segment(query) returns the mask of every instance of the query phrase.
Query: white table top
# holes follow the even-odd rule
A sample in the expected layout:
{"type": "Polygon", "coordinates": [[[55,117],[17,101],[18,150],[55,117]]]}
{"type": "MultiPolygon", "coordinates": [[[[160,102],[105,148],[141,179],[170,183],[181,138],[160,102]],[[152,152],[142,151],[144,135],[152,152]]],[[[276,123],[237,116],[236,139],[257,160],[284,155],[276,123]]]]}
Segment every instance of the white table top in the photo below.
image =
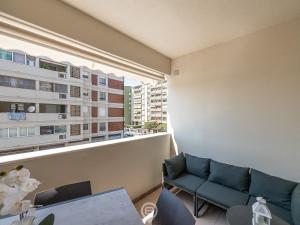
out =
{"type": "MultiPolygon", "coordinates": [[[[52,213],[55,215],[55,220],[54,225],[144,225],[140,217],[127,193],[123,188],[115,190],[69,201],[45,207],[39,208],[36,212],[37,220],[36,218],[35,224],[37,224],[47,216],[52,213]]],[[[14,216],[0,219],[0,225],[10,225],[12,221],[17,220],[19,217],[14,216]]]]}

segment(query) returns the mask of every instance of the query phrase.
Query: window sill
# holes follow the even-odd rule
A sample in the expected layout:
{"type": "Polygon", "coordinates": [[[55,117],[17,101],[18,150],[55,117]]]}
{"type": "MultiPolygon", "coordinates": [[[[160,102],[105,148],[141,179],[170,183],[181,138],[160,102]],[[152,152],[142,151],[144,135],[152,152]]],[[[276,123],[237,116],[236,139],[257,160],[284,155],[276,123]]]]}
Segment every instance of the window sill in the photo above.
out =
{"type": "Polygon", "coordinates": [[[90,150],[98,147],[112,145],[116,144],[129,142],[134,141],[162,136],[168,135],[170,134],[166,132],[162,132],[162,133],[153,134],[137,136],[133,137],[117,139],[100,142],[84,144],[59,148],[43,150],[32,152],[23,153],[15,154],[4,156],[0,156],[0,164],[4,164],[24,160],[42,157],[45,157],[53,155],[64,154],[72,152],[88,150],[90,150]]]}

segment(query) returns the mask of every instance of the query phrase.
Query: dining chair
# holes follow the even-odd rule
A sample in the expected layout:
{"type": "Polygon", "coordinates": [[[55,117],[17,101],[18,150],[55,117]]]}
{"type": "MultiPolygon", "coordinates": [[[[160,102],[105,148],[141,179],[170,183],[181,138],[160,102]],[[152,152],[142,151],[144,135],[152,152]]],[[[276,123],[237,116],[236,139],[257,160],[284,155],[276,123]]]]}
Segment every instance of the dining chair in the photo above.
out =
{"type": "MultiPolygon", "coordinates": [[[[195,225],[196,220],[195,219],[191,213],[186,207],[184,204],[177,196],[166,189],[163,189],[160,195],[156,205],[157,208],[153,214],[152,225],[195,225]]],[[[145,224],[148,222],[144,220],[145,224]]]]}
{"type": "Polygon", "coordinates": [[[75,183],[62,186],[42,192],[36,194],[34,202],[35,205],[40,205],[45,206],[57,203],[64,201],[70,200],[81,197],[87,196],[92,194],[90,181],[85,181],[83,182],[75,183]]]}

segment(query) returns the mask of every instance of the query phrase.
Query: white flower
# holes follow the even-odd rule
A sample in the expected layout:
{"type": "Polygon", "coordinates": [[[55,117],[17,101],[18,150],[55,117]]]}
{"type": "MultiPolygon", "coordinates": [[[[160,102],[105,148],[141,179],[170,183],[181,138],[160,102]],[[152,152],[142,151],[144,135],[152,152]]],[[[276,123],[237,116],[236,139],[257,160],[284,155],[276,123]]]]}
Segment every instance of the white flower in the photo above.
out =
{"type": "Polygon", "coordinates": [[[4,199],[8,194],[9,193],[11,188],[5,184],[1,183],[0,184],[0,205],[1,205],[4,199]]]}
{"type": "Polygon", "coordinates": [[[25,192],[29,193],[37,189],[40,184],[40,182],[35,179],[31,178],[30,178],[23,180],[23,181],[20,185],[20,190],[24,191],[25,192]]]}
{"type": "Polygon", "coordinates": [[[34,216],[29,216],[20,221],[15,221],[10,225],[32,225],[35,218],[34,216]]]}
{"type": "Polygon", "coordinates": [[[18,200],[18,198],[14,196],[15,197],[7,198],[6,197],[6,201],[3,202],[3,205],[0,212],[1,215],[9,215],[7,214],[13,215],[17,215],[23,212],[28,210],[32,205],[30,200],[24,200],[22,201],[18,200]]]}
{"type": "Polygon", "coordinates": [[[20,183],[25,181],[26,180],[30,178],[30,173],[28,169],[24,168],[17,170],[15,169],[10,171],[7,175],[2,178],[2,182],[8,185],[9,186],[15,186],[20,185],[20,183]]]}

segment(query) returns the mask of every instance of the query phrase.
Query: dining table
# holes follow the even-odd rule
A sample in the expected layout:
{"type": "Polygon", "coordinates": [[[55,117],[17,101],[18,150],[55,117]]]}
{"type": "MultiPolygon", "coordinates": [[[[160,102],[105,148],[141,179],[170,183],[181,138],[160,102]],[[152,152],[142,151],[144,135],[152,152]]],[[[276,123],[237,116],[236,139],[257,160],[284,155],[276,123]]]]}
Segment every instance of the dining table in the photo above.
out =
{"type": "MultiPolygon", "coordinates": [[[[92,195],[70,200],[47,206],[37,208],[35,213],[36,218],[35,223],[37,225],[46,217],[50,214],[54,214],[54,225],[143,225],[142,219],[133,204],[126,190],[122,188],[117,189],[92,195]]],[[[0,225],[10,225],[13,221],[18,220],[18,216],[9,216],[0,218],[0,225]]]]}

